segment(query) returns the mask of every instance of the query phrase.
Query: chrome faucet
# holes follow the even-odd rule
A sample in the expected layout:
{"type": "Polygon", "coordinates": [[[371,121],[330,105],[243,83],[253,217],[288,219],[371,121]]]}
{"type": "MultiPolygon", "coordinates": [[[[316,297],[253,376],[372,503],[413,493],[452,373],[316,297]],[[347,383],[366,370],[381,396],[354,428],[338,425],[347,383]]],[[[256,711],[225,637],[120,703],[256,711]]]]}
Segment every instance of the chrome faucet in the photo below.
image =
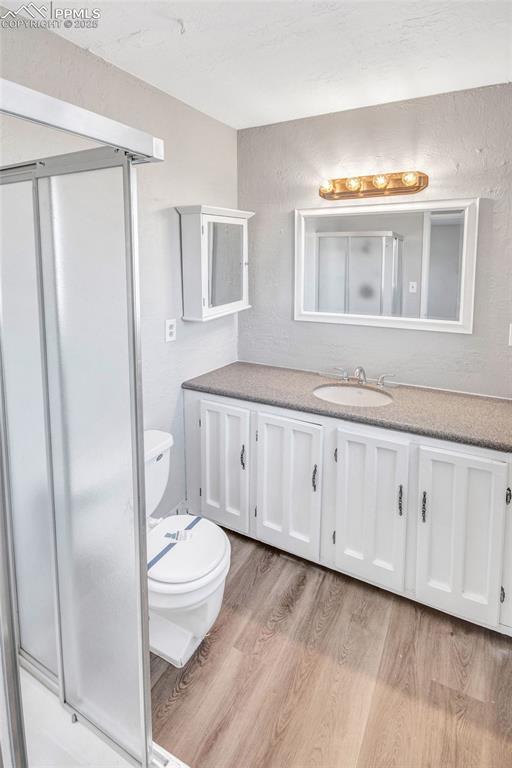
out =
{"type": "Polygon", "coordinates": [[[363,384],[363,385],[367,383],[367,379],[365,369],[361,366],[357,366],[354,372],[354,377],[358,382],[359,384],[363,384]]]}

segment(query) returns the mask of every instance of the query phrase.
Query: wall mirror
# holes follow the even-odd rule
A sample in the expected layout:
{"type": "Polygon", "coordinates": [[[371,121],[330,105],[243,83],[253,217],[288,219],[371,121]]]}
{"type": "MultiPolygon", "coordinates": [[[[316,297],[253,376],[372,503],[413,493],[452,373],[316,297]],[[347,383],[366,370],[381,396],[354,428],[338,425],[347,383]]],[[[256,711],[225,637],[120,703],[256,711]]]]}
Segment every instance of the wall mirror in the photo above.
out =
{"type": "Polygon", "coordinates": [[[337,206],[295,211],[295,320],[338,323],[466,333],[472,333],[474,286],[477,238],[478,199],[337,206]]]}

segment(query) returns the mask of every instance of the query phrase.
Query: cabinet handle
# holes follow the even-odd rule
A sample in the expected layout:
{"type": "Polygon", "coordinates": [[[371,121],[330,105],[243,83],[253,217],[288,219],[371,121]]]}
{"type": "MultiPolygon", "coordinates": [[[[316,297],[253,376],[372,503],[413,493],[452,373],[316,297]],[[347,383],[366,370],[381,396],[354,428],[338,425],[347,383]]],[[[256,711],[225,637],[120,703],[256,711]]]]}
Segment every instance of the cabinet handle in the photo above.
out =
{"type": "Polygon", "coordinates": [[[427,498],[427,493],[425,490],[422,495],[421,515],[422,521],[424,524],[426,522],[426,518],[427,498]]]}
{"type": "Polygon", "coordinates": [[[399,516],[403,516],[403,485],[401,484],[399,485],[398,496],[398,512],[399,516]]]}
{"type": "Polygon", "coordinates": [[[317,476],[318,468],[316,464],[315,464],[313,469],[312,478],[312,483],[313,491],[316,492],[317,490],[317,476]]]}
{"type": "Polygon", "coordinates": [[[246,466],[245,445],[242,445],[242,447],[240,455],[240,461],[242,469],[245,470],[246,466]]]}

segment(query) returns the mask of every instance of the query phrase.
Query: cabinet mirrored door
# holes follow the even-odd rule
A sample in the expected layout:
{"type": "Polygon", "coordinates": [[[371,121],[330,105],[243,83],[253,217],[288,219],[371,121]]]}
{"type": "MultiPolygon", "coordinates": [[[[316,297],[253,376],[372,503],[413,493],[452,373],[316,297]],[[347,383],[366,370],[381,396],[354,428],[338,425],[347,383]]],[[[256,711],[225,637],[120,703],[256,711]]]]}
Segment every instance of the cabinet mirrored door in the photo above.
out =
{"type": "Polygon", "coordinates": [[[201,513],[220,524],[243,533],[249,532],[249,463],[250,413],[248,409],[224,405],[216,402],[203,400],[200,406],[201,458],[201,513]]]}
{"type": "Polygon", "coordinates": [[[203,313],[205,317],[213,317],[247,308],[248,302],[247,222],[248,219],[209,214],[202,214],[202,249],[206,256],[204,260],[203,279],[207,281],[207,286],[203,286],[203,313]]]}
{"type": "Polygon", "coordinates": [[[402,590],[404,582],[405,546],[409,442],[398,438],[391,440],[379,439],[338,428],[335,458],[337,466],[335,560],[337,566],[342,570],[386,587],[402,590]]]}
{"type": "Polygon", "coordinates": [[[256,520],[257,538],[295,554],[315,560],[319,558],[321,494],[322,426],[259,412],[257,424],[258,439],[257,444],[257,516],[256,520]]]}
{"type": "Polygon", "coordinates": [[[420,448],[419,479],[416,594],[419,600],[462,617],[493,625],[498,623],[507,469],[506,463],[438,449],[420,448]]]}
{"type": "Polygon", "coordinates": [[[207,224],[208,270],[208,307],[213,308],[242,301],[244,297],[244,220],[229,221],[220,217],[216,220],[211,217],[205,217],[207,224]]]}

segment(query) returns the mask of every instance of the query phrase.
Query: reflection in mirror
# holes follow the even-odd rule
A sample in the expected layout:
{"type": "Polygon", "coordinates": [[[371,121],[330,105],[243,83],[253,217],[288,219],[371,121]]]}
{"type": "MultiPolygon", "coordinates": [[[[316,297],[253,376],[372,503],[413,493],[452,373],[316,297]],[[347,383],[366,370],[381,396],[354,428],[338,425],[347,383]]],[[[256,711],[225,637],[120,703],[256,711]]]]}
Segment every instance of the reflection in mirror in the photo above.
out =
{"type": "Polygon", "coordinates": [[[439,211],[425,214],[424,270],[425,278],[420,313],[422,317],[452,320],[456,320],[459,314],[464,218],[462,211],[439,211]]]}
{"type": "Polygon", "coordinates": [[[209,221],[208,226],[208,282],[208,301],[211,308],[243,300],[243,224],[213,221],[209,221]]]}
{"type": "Polygon", "coordinates": [[[416,210],[375,213],[311,216],[306,221],[303,286],[303,308],[305,312],[378,317],[392,317],[455,321],[459,320],[464,224],[464,210],[416,210]]]}
{"type": "Polygon", "coordinates": [[[309,259],[310,276],[305,281],[304,307],[308,311],[370,315],[400,315],[402,303],[402,254],[403,238],[395,232],[362,231],[338,233],[318,233],[314,245],[315,256],[309,259]]]}

